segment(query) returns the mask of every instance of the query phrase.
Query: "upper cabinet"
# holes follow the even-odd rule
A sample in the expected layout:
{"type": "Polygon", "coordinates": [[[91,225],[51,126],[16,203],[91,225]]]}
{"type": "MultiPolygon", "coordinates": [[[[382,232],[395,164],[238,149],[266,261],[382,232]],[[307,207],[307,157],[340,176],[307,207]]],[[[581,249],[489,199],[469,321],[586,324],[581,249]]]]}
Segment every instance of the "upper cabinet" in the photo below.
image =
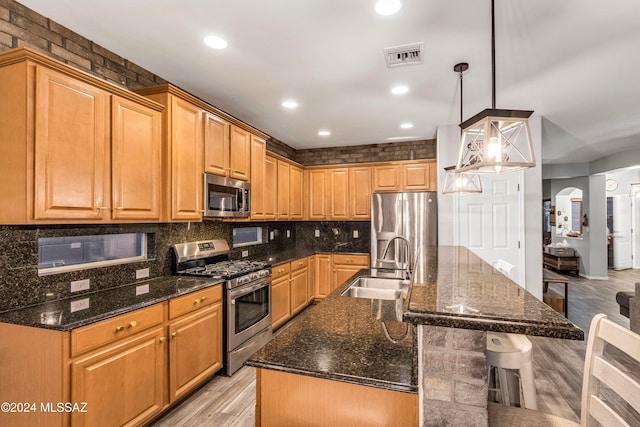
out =
{"type": "Polygon", "coordinates": [[[276,219],[289,219],[290,215],[289,207],[290,193],[289,195],[290,187],[290,172],[291,166],[288,162],[281,160],[277,160],[277,212],[276,219]]]}
{"type": "Polygon", "coordinates": [[[389,192],[412,191],[437,191],[437,173],[435,160],[422,160],[410,162],[402,162],[387,164],[373,166],[373,192],[389,192]]]}
{"type": "Polygon", "coordinates": [[[0,224],[50,223],[95,223],[144,221],[159,221],[161,211],[159,187],[161,165],[160,138],[162,106],[26,48],[22,48],[0,53],[0,132],[0,163],[4,176],[0,186],[0,224]]]}
{"type": "Polygon", "coordinates": [[[250,180],[250,163],[251,141],[251,133],[232,124],[230,134],[229,177],[246,181],[250,180]]]}
{"type": "Polygon", "coordinates": [[[251,156],[250,154],[251,163],[250,167],[252,176],[251,189],[251,198],[250,202],[251,212],[251,219],[256,220],[265,220],[265,205],[267,184],[266,181],[266,141],[262,138],[252,135],[251,138],[251,156]]]}
{"type": "Polygon", "coordinates": [[[363,220],[370,219],[371,203],[371,167],[353,167],[349,169],[349,184],[350,206],[350,218],[357,220],[363,220]]]}
{"type": "Polygon", "coordinates": [[[210,113],[205,112],[204,119],[205,121],[204,162],[204,171],[210,173],[227,177],[248,181],[250,177],[251,159],[251,134],[247,131],[234,125],[210,113]]]}
{"type": "Polygon", "coordinates": [[[290,170],[289,201],[289,215],[290,219],[303,219],[303,169],[291,163],[290,170]]]}

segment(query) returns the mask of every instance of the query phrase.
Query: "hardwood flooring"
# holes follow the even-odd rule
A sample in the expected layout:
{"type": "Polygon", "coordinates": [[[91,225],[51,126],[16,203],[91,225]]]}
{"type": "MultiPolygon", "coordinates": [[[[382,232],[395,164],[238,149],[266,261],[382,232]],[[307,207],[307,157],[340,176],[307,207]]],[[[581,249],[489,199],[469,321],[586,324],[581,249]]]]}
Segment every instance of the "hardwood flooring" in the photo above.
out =
{"type": "MultiPolygon", "coordinates": [[[[255,408],[255,369],[244,367],[232,377],[216,376],[175,408],[151,424],[158,427],[189,426],[235,427],[254,426],[255,408]]],[[[586,342],[534,337],[529,337],[533,344],[534,370],[539,410],[579,422],[581,400],[582,378],[586,342]]],[[[610,271],[608,281],[594,281],[576,276],[566,275],[570,279],[568,292],[569,319],[588,334],[591,318],[598,313],[606,313],[609,318],[625,327],[629,328],[629,319],[619,314],[619,308],[615,300],[615,294],[619,291],[634,291],[634,282],[640,282],[640,270],[610,271]]],[[[640,368],[613,350],[608,351],[616,360],[619,367],[636,376],[640,368]]],[[[618,409],[626,413],[631,425],[640,426],[640,415],[631,408],[610,398],[618,409]]],[[[562,291],[559,285],[550,284],[551,288],[562,291]]],[[[611,397],[606,392],[604,397],[611,397]]]]}

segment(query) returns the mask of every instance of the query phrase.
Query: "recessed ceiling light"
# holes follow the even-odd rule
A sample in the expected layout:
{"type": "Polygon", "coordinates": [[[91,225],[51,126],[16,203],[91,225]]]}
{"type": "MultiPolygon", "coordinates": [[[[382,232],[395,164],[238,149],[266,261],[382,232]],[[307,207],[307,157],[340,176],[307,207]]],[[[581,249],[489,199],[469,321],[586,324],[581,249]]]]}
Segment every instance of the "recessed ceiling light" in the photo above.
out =
{"type": "Polygon", "coordinates": [[[299,105],[298,104],[296,101],[290,100],[284,100],[281,105],[286,108],[291,109],[295,108],[299,105]]]}
{"type": "Polygon", "coordinates": [[[386,16],[395,14],[399,11],[402,6],[401,2],[398,0],[379,0],[375,5],[375,10],[378,14],[386,16]]]}
{"type": "Polygon", "coordinates": [[[394,94],[404,94],[408,92],[408,87],[403,85],[399,85],[392,88],[391,91],[394,94]]]}
{"type": "Polygon", "coordinates": [[[320,130],[318,133],[319,136],[327,136],[331,135],[331,132],[327,130],[320,130]]]}
{"type": "Polygon", "coordinates": [[[223,49],[227,47],[227,42],[223,39],[217,36],[208,36],[204,38],[204,43],[208,45],[210,47],[216,49],[223,49]]]}
{"type": "Polygon", "coordinates": [[[399,126],[404,129],[408,129],[413,127],[413,124],[411,123],[403,123],[399,126]]]}

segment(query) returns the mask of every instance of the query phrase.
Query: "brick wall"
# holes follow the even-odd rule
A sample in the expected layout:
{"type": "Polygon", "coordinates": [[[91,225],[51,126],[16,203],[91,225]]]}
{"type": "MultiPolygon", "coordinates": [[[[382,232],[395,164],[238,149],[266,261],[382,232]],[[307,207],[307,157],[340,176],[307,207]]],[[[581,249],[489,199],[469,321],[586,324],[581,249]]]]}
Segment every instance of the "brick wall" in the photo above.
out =
{"type": "Polygon", "coordinates": [[[297,150],[295,160],[300,163],[307,166],[320,165],[385,161],[405,160],[416,159],[436,159],[436,140],[420,140],[416,141],[387,143],[353,146],[297,150]]]}

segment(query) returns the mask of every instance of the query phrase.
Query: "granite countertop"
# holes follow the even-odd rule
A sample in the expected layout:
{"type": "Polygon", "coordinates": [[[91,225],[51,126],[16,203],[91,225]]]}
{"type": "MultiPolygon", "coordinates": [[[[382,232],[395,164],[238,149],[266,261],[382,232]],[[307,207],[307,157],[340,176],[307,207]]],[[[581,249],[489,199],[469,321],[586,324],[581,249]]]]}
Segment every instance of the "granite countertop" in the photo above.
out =
{"type": "Polygon", "coordinates": [[[328,253],[344,255],[369,255],[369,253],[355,252],[339,252],[335,251],[327,252],[304,248],[296,248],[285,251],[258,257],[252,260],[266,262],[273,266],[288,262],[294,260],[310,256],[321,253],[328,253]]]}
{"type": "MultiPolygon", "coordinates": [[[[250,358],[246,364],[251,366],[376,387],[413,393],[417,393],[417,350],[415,326],[398,321],[404,309],[402,301],[398,307],[396,302],[365,299],[341,296],[342,291],[351,284],[349,280],[333,292],[321,302],[307,309],[276,333],[274,339],[250,358]],[[394,343],[386,337],[382,327],[382,318],[386,322],[391,338],[401,338],[409,327],[407,338],[394,343]]],[[[358,275],[367,274],[370,270],[361,270],[358,275]]]]}
{"type": "Polygon", "coordinates": [[[441,246],[436,248],[432,248],[420,258],[411,289],[408,307],[404,314],[404,320],[417,324],[523,334],[528,335],[578,340],[584,340],[584,332],[563,316],[522,288],[466,248],[441,246]]]}
{"type": "Polygon", "coordinates": [[[0,322],[63,331],[67,331],[141,308],[214,285],[224,281],[220,279],[212,279],[178,276],[168,276],[137,282],[132,284],[80,295],[76,297],[52,301],[11,311],[0,313],[0,322]]]}

